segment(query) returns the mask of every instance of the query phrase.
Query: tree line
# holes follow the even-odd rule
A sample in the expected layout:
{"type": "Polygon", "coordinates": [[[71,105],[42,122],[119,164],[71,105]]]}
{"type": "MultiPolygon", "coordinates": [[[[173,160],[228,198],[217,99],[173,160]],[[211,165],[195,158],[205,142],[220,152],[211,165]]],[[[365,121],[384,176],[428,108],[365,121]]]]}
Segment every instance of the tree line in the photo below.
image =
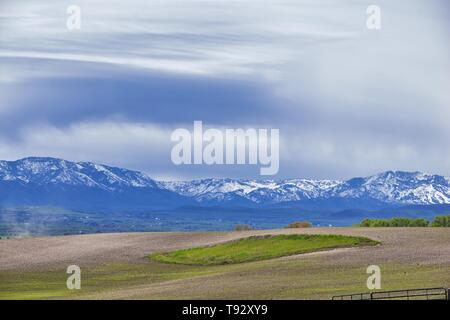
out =
{"type": "Polygon", "coordinates": [[[361,227],[450,227],[450,215],[444,215],[440,216],[436,216],[431,222],[423,218],[413,218],[397,217],[390,219],[366,219],[362,221],[359,225],[361,227]]]}

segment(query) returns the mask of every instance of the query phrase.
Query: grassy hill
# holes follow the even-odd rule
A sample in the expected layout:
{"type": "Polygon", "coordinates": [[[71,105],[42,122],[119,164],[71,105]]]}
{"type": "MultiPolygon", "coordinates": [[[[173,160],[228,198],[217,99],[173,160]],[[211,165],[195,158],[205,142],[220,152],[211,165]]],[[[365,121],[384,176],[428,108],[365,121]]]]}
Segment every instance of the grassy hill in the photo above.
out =
{"type": "Polygon", "coordinates": [[[175,251],[164,253],[157,253],[150,256],[150,258],[160,262],[193,265],[210,265],[231,264],[270,259],[285,256],[311,252],[328,249],[369,245],[376,245],[378,242],[362,237],[358,237],[335,235],[267,235],[263,236],[255,236],[232,241],[212,246],[200,247],[175,251]]]}

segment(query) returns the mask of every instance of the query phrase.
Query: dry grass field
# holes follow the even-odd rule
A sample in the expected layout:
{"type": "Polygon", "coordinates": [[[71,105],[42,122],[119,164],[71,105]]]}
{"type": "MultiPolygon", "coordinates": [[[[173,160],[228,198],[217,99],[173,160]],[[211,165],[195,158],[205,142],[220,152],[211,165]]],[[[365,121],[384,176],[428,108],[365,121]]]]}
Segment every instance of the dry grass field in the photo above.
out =
{"type": "Polygon", "coordinates": [[[159,233],[126,233],[16,239],[0,240],[0,298],[5,299],[230,299],[330,299],[333,295],[369,291],[366,287],[366,268],[370,265],[379,265],[382,273],[382,290],[428,287],[450,287],[450,230],[446,228],[312,228],[308,229],[288,229],[233,232],[159,233]],[[230,265],[193,266],[189,265],[166,264],[148,259],[149,255],[156,252],[210,245],[250,236],[268,234],[333,234],[366,237],[382,243],[376,246],[353,248],[344,248],[230,265]],[[82,290],[67,290],[66,285],[66,267],[73,264],[81,266],[82,290]]]}

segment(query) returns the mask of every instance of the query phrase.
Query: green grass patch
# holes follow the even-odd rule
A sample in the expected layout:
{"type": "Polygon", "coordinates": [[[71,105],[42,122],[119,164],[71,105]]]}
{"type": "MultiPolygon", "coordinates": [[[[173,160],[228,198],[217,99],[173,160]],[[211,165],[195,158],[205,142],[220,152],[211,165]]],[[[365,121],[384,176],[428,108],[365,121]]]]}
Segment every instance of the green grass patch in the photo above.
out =
{"type": "Polygon", "coordinates": [[[149,258],[153,260],[166,263],[170,263],[192,265],[218,265],[239,263],[269,259],[298,254],[336,248],[361,246],[378,244],[378,242],[367,238],[359,237],[335,235],[268,235],[266,236],[254,236],[224,243],[212,246],[200,247],[169,252],[152,254],[149,258]]]}
{"type": "Polygon", "coordinates": [[[223,272],[220,268],[225,268],[222,266],[212,266],[206,269],[200,266],[172,265],[149,261],[145,263],[133,263],[109,264],[97,266],[81,266],[82,271],[81,276],[81,290],[69,290],[66,286],[66,282],[68,275],[65,268],[37,271],[10,271],[0,272],[0,300],[9,299],[77,299],[96,294],[103,291],[113,291],[122,288],[137,286],[144,284],[149,285],[168,281],[184,279],[223,272]]]}

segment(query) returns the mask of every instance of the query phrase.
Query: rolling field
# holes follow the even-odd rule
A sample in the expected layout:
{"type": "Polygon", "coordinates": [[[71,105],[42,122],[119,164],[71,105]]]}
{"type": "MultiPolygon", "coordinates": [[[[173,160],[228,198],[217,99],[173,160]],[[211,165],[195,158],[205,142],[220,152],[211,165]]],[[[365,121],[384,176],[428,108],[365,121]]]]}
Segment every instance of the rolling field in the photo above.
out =
{"type": "Polygon", "coordinates": [[[380,265],[382,276],[382,290],[428,287],[450,287],[450,230],[443,228],[315,228],[307,229],[262,230],[237,232],[167,233],[126,233],[0,240],[0,298],[5,299],[214,299],[329,299],[333,295],[369,291],[366,287],[366,268],[371,264],[380,265]],[[190,265],[158,262],[147,257],[152,254],[195,247],[215,245],[225,242],[251,236],[274,235],[279,234],[330,234],[369,238],[382,243],[375,246],[340,248],[317,252],[299,254],[265,260],[222,265],[190,265]],[[73,264],[81,267],[81,290],[67,290],[66,285],[66,267],[73,264]]]}

